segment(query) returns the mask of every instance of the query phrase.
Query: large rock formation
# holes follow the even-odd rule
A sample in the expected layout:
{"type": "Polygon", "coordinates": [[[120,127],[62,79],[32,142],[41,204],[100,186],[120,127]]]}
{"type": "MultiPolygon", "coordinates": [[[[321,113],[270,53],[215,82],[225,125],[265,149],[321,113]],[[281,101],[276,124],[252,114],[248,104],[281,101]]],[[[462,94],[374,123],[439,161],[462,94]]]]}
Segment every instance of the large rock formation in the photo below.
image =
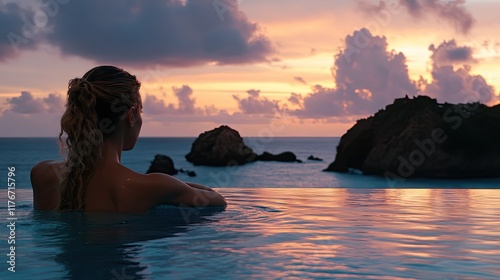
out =
{"type": "Polygon", "coordinates": [[[175,175],[179,172],[178,171],[174,166],[173,160],[169,157],[165,155],[157,154],[155,157],[146,173],[164,173],[170,175],[175,175]]]}
{"type": "Polygon", "coordinates": [[[192,145],[191,151],[184,158],[195,165],[221,166],[232,165],[240,165],[255,161],[257,156],[252,149],[245,145],[242,138],[237,131],[227,126],[220,126],[220,127],[210,131],[205,132],[199,135],[192,145]]]}
{"type": "Polygon", "coordinates": [[[334,162],[329,165],[325,171],[347,172],[351,170],[359,170],[365,174],[382,175],[391,178],[425,177],[430,178],[459,178],[500,177],[500,105],[492,107],[477,103],[461,104],[440,104],[434,99],[424,96],[419,96],[412,99],[407,98],[396,99],[394,103],[381,110],[371,117],[359,121],[343,135],[337,148],[337,154],[334,162]]]}

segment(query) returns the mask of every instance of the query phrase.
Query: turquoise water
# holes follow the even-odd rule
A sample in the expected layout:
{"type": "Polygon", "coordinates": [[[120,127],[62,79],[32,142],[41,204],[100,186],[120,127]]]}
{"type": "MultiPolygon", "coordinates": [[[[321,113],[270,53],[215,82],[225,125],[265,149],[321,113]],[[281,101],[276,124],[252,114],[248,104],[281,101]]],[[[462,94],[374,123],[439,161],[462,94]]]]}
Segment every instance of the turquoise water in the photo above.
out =
{"type": "MultiPolygon", "coordinates": [[[[191,212],[173,207],[163,207],[144,215],[102,214],[60,214],[35,212],[31,210],[30,190],[20,190],[18,194],[16,273],[8,272],[4,260],[2,279],[277,279],[499,279],[500,273],[500,196],[497,190],[433,189],[411,189],[241,188],[218,189],[228,198],[229,206],[225,211],[201,211],[191,212]]],[[[2,204],[0,211],[5,222],[6,206],[2,204]]],[[[5,229],[1,238],[5,241],[5,229]]],[[[2,192],[0,199],[6,198],[2,192]]]]}

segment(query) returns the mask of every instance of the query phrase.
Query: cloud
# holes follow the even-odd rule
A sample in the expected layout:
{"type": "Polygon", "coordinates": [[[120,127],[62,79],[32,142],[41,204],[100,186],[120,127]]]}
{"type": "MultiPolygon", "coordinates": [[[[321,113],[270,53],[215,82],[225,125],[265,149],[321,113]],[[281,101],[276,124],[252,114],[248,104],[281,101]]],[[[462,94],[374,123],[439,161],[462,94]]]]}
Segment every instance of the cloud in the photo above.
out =
{"type": "Polygon", "coordinates": [[[27,8],[20,7],[18,3],[0,3],[0,62],[10,57],[17,55],[21,50],[30,49],[34,49],[38,42],[27,37],[34,37],[32,27],[35,24],[29,22],[28,18],[33,18],[33,12],[27,8]]]}
{"type": "Polygon", "coordinates": [[[290,98],[289,96],[288,100],[290,103],[298,106],[301,107],[303,106],[303,99],[301,94],[293,93],[291,93],[290,98]]]}
{"type": "Polygon", "coordinates": [[[302,84],[307,85],[307,83],[302,77],[296,76],[295,78],[294,76],[294,81],[295,81],[302,84]]]}
{"type": "Polygon", "coordinates": [[[345,48],[336,55],[332,71],[336,87],[331,88],[320,85],[313,86],[310,93],[303,95],[292,93],[287,101],[300,108],[291,111],[292,114],[301,118],[349,118],[353,116],[366,116],[374,113],[388,104],[392,103],[394,99],[419,94],[424,94],[438,99],[439,102],[463,103],[471,102],[492,103],[499,99],[495,94],[495,88],[488,84],[483,76],[471,74],[471,64],[477,62],[471,47],[457,45],[455,40],[445,41],[438,46],[432,45],[428,48],[431,52],[430,58],[432,66],[431,75],[431,81],[427,81],[422,78],[417,82],[409,78],[405,55],[388,50],[386,37],[373,36],[367,29],[362,29],[345,38],[345,48]]]}
{"type": "Polygon", "coordinates": [[[472,63],[476,61],[473,57],[473,52],[470,47],[462,46],[458,46],[454,40],[444,42],[437,47],[432,45],[428,48],[432,53],[431,57],[432,65],[432,72],[431,70],[432,79],[430,83],[423,81],[424,87],[424,93],[436,98],[441,102],[461,103],[474,102],[488,103],[494,101],[498,101],[498,97],[494,95],[495,90],[493,86],[489,85],[481,75],[471,75],[471,67],[468,63],[472,63]]]}
{"type": "Polygon", "coordinates": [[[444,65],[453,65],[459,63],[475,63],[476,61],[473,57],[473,51],[471,47],[463,46],[458,46],[455,40],[451,40],[449,41],[445,41],[437,47],[430,45],[429,49],[432,53],[431,58],[434,64],[439,66],[444,65]]]}
{"type": "Polygon", "coordinates": [[[292,111],[293,114],[303,118],[321,118],[338,117],[354,115],[366,115],[371,114],[391,103],[396,98],[418,94],[417,84],[409,78],[405,55],[388,50],[388,44],[385,37],[374,36],[366,29],[361,29],[345,37],[345,48],[336,55],[334,65],[332,70],[336,86],[335,88],[330,88],[320,85],[316,85],[311,88],[312,92],[303,97],[295,94],[290,95],[289,101],[296,104],[301,104],[303,108],[292,111]]]}
{"type": "Polygon", "coordinates": [[[43,98],[43,101],[46,107],[46,110],[50,113],[59,113],[63,110],[65,106],[65,102],[61,96],[62,95],[50,93],[46,98],[43,98]]]}
{"type": "MultiPolygon", "coordinates": [[[[364,0],[358,0],[357,4],[358,6],[364,13],[369,14],[376,13],[380,13],[388,8],[385,1],[381,1],[377,4],[370,3],[364,0]]],[[[395,4],[394,0],[391,4],[395,4]]]]}
{"type": "Polygon", "coordinates": [[[34,98],[30,92],[22,91],[18,97],[8,98],[5,104],[7,105],[4,110],[0,112],[0,137],[31,137],[35,136],[52,137],[57,135],[59,128],[60,118],[64,110],[64,101],[61,95],[52,93],[43,98],[34,98]]]}
{"type": "Polygon", "coordinates": [[[180,87],[172,87],[172,90],[177,100],[176,104],[172,103],[166,104],[164,100],[159,98],[154,95],[146,95],[143,105],[145,114],[152,115],[176,115],[176,119],[179,116],[211,116],[219,114],[221,111],[213,105],[203,107],[196,107],[196,100],[193,96],[193,91],[191,87],[187,85],[184,85],[180,87]]]}
{"type": "Polygon", "coordinates": [[[89,0],[87,1],[72,1],[65,5],[52,20],[51,33],[47,35],[47,41],[57,46],[65,54],[74,55],[101,62],[114,63],[138,66],[157,64],[173,66],[189,66],[209,63],[226,64],[248,63],[271,60],[270,56],[274,51],[271,41],[262,33],[258,24],[250,21],[238,7],[237,0],[223,0],[232,5],[226,5],[223,10],[215,5],[213,0],[201,0],[133,1],[107,1],[89,0]]]}
{"type": "MultiPolygon", "coordinates": [[[[467,34],[473,26],[475,21],[472,15],[465,7],[465,0],[451,0],[447,1],[437,0],[397,0],[398,4],[406,9],[410,15],[416,18],[422,19],[429,14],[432,14],[438,18],[443,19],[453,25],[457,30],[463,34],[467,34]]],[[[369,13],[378,13],[386,9],[387,4],[386,1],[381,1],[376,5],[368,3],[365,1],[359,1],[359,5],[364,12],[369,13]]],[[[389,4],[395,4],[395,0],[391,0],[389,4]]]]}
{"type": "Polygon", "coordinates": [[[233,94],[233,98],[238,102],[238,106],[244,114],[274,114],[279,108],[278,101],[272,101],[265,97],[260,97],[260,90],[251,89],[247,91],[249,97],[241,98],[233,94]]]}
{"type": "Polygon", "coordinates": [[[46,112],[51,113],[61,113],[64,108],[64,102],[61,96],[57,94],[50,94],[45,98],[34,98],[30,92],[22,91],[19,97],[15,97],[7,99],[7,105],[11,106],[6,110],[9,111],[20,114],[37,114],[46,112]]]}
{"type": "Polygon", "coordinates": [[[161,99],[160,99],[153,95],[146,95],[146,97],[143,103],[143,110],[145,114],[150,114],[155,115],[160,114],[175,113],[176,109],[174,105],[173,104],[165,105],[165,102],[161,99]]]}
{"type": "Polygon", "coordinates": [[[191,114],[195,112],[195,100],[192,96],[193,91],[189,86],[185,85],[184,85],[180,88],[173,87],[173,90],[178,100],[179,105],[178,106],[178,110],[183,113],[191,114]]]}
{"type": "MultiPolygon", "coordinates": [[[[167,125],[173,122],[178,123],[193,123],[197,122],[208,123],[212,123],[217,125],[224,124],[262,124],[269,123],[271,119],[276,113],[277,103],[268,100],[259,96],[260,91],[256,90],[250,90],[247,92],[250,97],[241,99],[242,105],[239,112],[230,113],[223,109],[218,109],[214,104],[202,107],[197,106],[194,98],[192,98],[193,91],[189,86],[185,85],[179,88],[173,87],[172,89],[177,99],[177,104],[170,103],[167,105],[165,101],[153,95],[147,95],[144,101],[144,114],[145,122],[150,122],[167,125]]],[[[240,100],[236,95],[235,99],[240,100]]]]}
{"type": "Polygon", "coordinates": [[[166,104],[164,100],[159,98],[154,95],[147,95],[143,103],[145,115],[154,120],[165,121],[165,116],[175,116],[175,121],[181,122],[200,121],[204,122],[227,123],[231,122],[234,123],[262,123],[266,119],[268,122],[270,116],[276,114],[279,107],[277,102],[260,96],[260,90],[251,90],[247,91],[248,97],[244,98],[232,96],[236,100],[241,111],[230,113],[223,109],[219,109],[213,104],[202,107],[196,105],[196,99],[192,97],[195,92],[187,84],[180,87],[173,87],[172,90],[178,102],[166,104]],[[248,114],[253,115],[248,118],[248,114]]]}
{"type": "Polygon", "coordinates": [[[30,92],[23,91],[19,97],[15,97],[7,99],[7,103],[11,105],[10,111],[17,113],[24,114],[35,114],[40,113],[44,111],[44,104],[42,100],[38,99],[34,99],[30,92]]]}

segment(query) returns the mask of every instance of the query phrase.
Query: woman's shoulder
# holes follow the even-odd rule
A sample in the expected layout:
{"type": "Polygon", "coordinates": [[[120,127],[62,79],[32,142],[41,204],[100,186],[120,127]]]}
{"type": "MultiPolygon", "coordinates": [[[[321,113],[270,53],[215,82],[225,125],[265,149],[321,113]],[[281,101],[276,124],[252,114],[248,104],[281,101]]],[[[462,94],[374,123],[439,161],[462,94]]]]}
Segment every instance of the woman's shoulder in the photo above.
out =
{"type": "Polygon", "coordinates": [[[61,176],[61,171],[65,163],[54,160],[45,160],[35,164],[31,170],[30,177],[33,190],[34,204],[35,209],[48,210],[54,210],[57,205],[58,198],[57,189],[61,176]]]}
{"type": "Polygon", "coordinates": [[[113,174],[120,174],[114,178],[107,176],[111,183],[109,185],[113,189],[112,193],[116,196],[117,208],[119,211],[130,212],[144,212],[162,203],[162,199],[166,194],[166,188],[164,188],[167,176],[166,174],[145,174],[134,171],[124,166],[120,166],[119,168],[115,168],[113,174]]]}
{"type": "Polygon", "coordinates": [[[64,166],[64,162],[55,160],[45,160],[37,163],[32,167],[31,172],[32,175],[46,175],[52,173],[60,174],[62,169],[64,166]]]}
{"type": "Polygon", "coordinates": [[[65,162],[54,160],[44,160],[37,163],[32,167],[35,168],[40,168],[55,165],[63,165],[64,163],[65,162]]]}
{"type": "Polygon", "coordinates": [[[32,187],[34,187],[40,183],[44,185],[49,182],[54,182],[55,180],[59,181],[61,177],[63,166],[64,168],[64,162],[53,160],[46,160],[39,162],[32,167],[30,175],[32,184],[32,187]]]}

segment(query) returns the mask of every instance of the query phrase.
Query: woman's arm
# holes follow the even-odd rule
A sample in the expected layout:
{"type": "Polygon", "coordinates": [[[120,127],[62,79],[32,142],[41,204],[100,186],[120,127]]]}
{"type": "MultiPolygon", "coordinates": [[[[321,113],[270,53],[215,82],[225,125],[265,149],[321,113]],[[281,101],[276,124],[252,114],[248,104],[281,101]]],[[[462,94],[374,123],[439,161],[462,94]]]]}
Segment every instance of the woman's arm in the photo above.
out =
{"type": "Polygon", "coordinates": [[[174,177],[164,174],[156,173],[152,173],[148,175],[153,184],[152,196],[156,203],[156,205],[163,204],[182,206],[195,207],[218,206],[226,206],[227,204],[224,197],[212,189],[202,185],[194,183],[186,183],[174,177]]]}
{"type": "Polygon", "coordinates": [[[208,191],[213,191],[214,193],[214,190],[212,188],[205,186],[201,184],[189,182],[184,182],[188,185],[194,188],[208,191]]]}

